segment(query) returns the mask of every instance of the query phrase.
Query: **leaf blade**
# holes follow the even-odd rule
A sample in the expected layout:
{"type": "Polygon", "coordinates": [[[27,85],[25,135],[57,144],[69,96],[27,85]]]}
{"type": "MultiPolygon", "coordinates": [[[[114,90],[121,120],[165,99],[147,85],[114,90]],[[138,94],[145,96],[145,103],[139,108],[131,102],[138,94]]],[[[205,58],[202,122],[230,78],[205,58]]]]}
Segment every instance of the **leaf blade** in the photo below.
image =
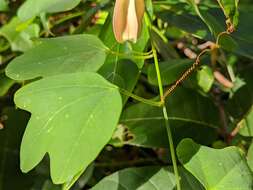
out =
{"type": "Polygon", "coordinates": [[[85,168],[93,161],[104,146],[110,139],[118,120],[121,109],[121,98],[117,88],[106,81],[100,75],[93,73],[76,73],[72,74],[60,75],[43,79],[24,87],[17,92],[15,96],[15,102],[18,107],[30,111],[32,115],[22,140],[21,149],[21,167],[24,172],[28,172],[40,162],[46,153],[49,154],[51,165],[51,175],[54,183],[63,183],[80,171],[85,168]]]}

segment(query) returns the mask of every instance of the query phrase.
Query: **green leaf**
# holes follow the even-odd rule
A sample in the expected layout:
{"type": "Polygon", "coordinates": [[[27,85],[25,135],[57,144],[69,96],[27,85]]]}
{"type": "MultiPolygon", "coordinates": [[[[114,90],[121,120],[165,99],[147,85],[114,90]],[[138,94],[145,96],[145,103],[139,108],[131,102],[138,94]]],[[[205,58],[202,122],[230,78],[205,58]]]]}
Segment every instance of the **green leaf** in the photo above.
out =
{"type": "Polygon", "coordinates": [[[208,27],[210,31],[211,31],[214,36],[216,36],[221,32],[225,30],[220,24],[216,19],[215,17],[208,13],[208,11],[200,9],[199,7],[199,3],[198,5],[195,0],[186,0],[193,8],[196,13],[200,18],[208,27]]]}
{"type": "Polygon", "coordinates": [[[206,190],[251,190],[253,186],[252,174],[246,162],[245,158],[239,150],[235,147],[230,147],[222,149],[214,149],[197,144],[190,139],[183,139],[177,148],[177,154],[180,161],[186,169],[190,172],[202,183],[206,190]]]}
{"type": "Polygon", "coordinates": [[[22,52],[26,51],[34,46],[33,38],[38,38],[39,36],[40,29],[39,25],[35,24],[27,24],[27,25],[23,27],[19,27],[23,25],[22,24],[20,20],[16,17],[14,17],[9,23],[3,26],[0,30],[0,36],[2,36],[7,39],[11,46],[11,49],[14,51],[22,51],[22,52]]]}
{"type": "Polygon", "coordinates": [[[175,14],[174,12],[170,11],[163,11],[158,13],[157,14],[158,18],[161,18],[162,20],[172,24],[185,32],[187,32],[201,39],[208,38],[208,39],[212,39],[212,38],[208,30],[208,27],[203,23],[201,19],[195,15],[190,14],[187,12],[186,11],[180,14],[175,14]]]}
{"type": "Polygon", "coordinates": [[[53,0],[55,1],[47,0],[26,0],[23,5],[19,8],[18,12],[18,16],[20,19],[24,21],[39,15],[41,13],[53,13],[71,10],[79,4],[81,0],[53,0]]]}
{"type": "Polygon", "coordinates": [[[251,143],[251,144],[248,151],[247,158],[248,164],[251,169],[252,173],[253,171],[253,143],[251,143]]]}
{"type": "Polygon", "coordinates": [[[204,92],[208,92],[211,88],[213,84],[214,80],[214,76],[211,68],[207,66],[202,66],[201,71],[200,69],[197,73],[197,82],[198,84],[204,92]]]}
{"type": "MultiPolygon", "coordinates": [[[[192,63],[193,65],[193,61],[188,59],[173,59],[165,62],[160,62],[159,64],[161,72],[161,76],[163,85],[167,85],[171,84],[177,80],[183,72],[191,66],[192,63]]],[[[157,78],[157,76],[155,66],[154,64],[153,64],[149,66],[148,71],[148,79],[150,83],[154,85],[158,85],[157,78]]]]}
{"type": "Polygon", "coordinates": [[[87,167],[96,157],[110,139],[116,126],[121,110],[121,97],[116,87],[108,82],[96,73],[85,73],[79,73],[67,74],[50,77],[37,81],[21,88],[15,95],[15,102],[17,106],[32,113],[32,116],[29,122],[22,141],[21,150],[21,165],[22,171],[27,172],[34,168],[42,159],[47,152],[49,154],[51,166],[51,176],[54,183],[58,184],[67,182],[79,172],[87,167]]]}
{"type": "MultiPolygon", "coordinates": [[[[188,137],[193,138],[199,142],[208,144],[213,142],[216,137],[216,128],[219,128],[219,119],[218,110],[210,100],[191,90],[182,88],[178,88],[168,99],[166,102],[170,124],[173,129],[174,138],[177,144],[182,139],[188,137]],[[208,114],[206,114],[206,110],[208,110],[208,114]]],[[[168,147],[167,135],[164,124],[163,114],[161,108],[154,107],[140,103],[129,107],[122,113],[120,122],[128,131],[128,136],[133,137],[132,139],[128,139],[123,143],[134,145],[148,147],[168,147]]]]}
{"type": "Polygon", "coordinates": [[[106,48],[102,42],[96,37],[92,35],[74,35],[70,36],[67,36],[50,39],[42,39],[40,43],[36,46],[15,59],[7,66],[6,71],[7,76],[15,80],[25,80],[32,79],[38,77],[43,77],[61,74],[66,73],[72,73],[86,71],[84,72],[96,71],[102,66],[105,60],[106,54],[106,48]]]}
{"type": "Polygon", "coordinates": [[[230,29],[234,30],[237,26],[239,21],[238,22],[239,12],[238,8],[239,0],[218,0],[218,2],[224,13],[226,17],[227,21],[226,20],[228,27],[233,27],[230,29]]]}
{"type": "MultiPolygon", "coordinates": [[[[167,168],[153,167],[149,166],[151,167],[131,168],[125,169],[117,172],[101,180],[98,184],[94,186],[91,190],[103,190],[107,189],[114,190],[127,190],[125,189],[134,190],[174,190],[176,187],[175,177],[173,173],[173,169],[170,167],[168,170],[167,168]]],[[[183,169],[179,167],[179,171],[182,178],[181,180],[182,190],[203,190],[203,187],[199,183],[193,176],[183,169]]]]}
{"type": "Polygon", "coordinates": [[[16,82],[6,77],[4,73],[1,74],[0,72],[0,97],[5,95],[12,86],[16,82]]]}
{"type": "Polygon", "coordinates": [[[238,124],[240,126],[240,130],[239,133],[244,136],[246,136],[253,137],[253,107],[252,107],[247,114],[238,124]]]}
{"type": "MultiPolygon", "coordinates": [[[[130,92],[132,92],[138,80],[140,72],[138,68],[143,66],[144,62],[143,60],[133,60],[120,57],[116,55],[108,54],[104,65],[100,68],[99,73],[112,83],[130,92]]],[[[131,55],[131,47],[135,51],[142,52],[145,48],[148,40],[147,29],[148,28],[144,27],[144,31],[137,43],[132,47],[127,46],[130,45],[122,44],[118,44],[115,39],[113,32],[112,25],[112,16],[113,15],[109,14],[100,34],[100,37],[107,47],[108,47],[112,50],[117,52],[126,53],[131,55]]],[[[123,102],[125,103],[129,97],[123,96],[123,102]]]]}
{"type": "Polygon", "coordinates": [[[151,42],[155,47],[158,52],[164,59],[165,60],[167,60],[171,58],[179,58],[179,56],[177,52],[170,42],[169,42],[163,34],[163,33],[158,30],[158,29],[154,27],[152,28],[154,29],[150,30],[151,42]]]}
{"type": "MultiPolygon", "coordinates": [[[[252,11],[240,11],[240,26],[231,36],[224,35],[221,37],[220,42],[221,47],[227,50],[227,51],[231,51],[240,55],[253,59],[252,40],[252,36],[250,32],[252,30],[252,26],[248,24],[250,19],[253,18],[253,14],[252,11]]],[[[188,33],[202,39],[215,41],[208,31],[208,27],[203,23],[201,19],[196,16],[188,13],[189,11],[182,10],[177,14],[171,11],[167,10],[158,13],[157,16],[166,22],[170,23],[175,26],[188,33]]],[[[211,18],[216,20],[215,22],[217,26],[216,29],[218,33],[224,31],[225,29],[224,25],[225,21],[220,13],[220,9],[215,8],[205,10],[211,18]]]]}
{"type": "Polygon", "coordinates": [[[8,11],[9,9],[8,4],[6,0],[0,0],[0,11],[8,11]]]}
{"type": "Polygon", "coordinates": [[[227,101],[226,108],[226,109],[229,114],[232,119],[233,117],[234,123],[232,124],[236,125],[241,124],[242,128],[241,133],[247,136],[249,136],[252,132],[250,131],[252,127],[251,118],[250,114],[252,114],[253,98],[253,90],[252,92],[253,80],[252,69],[253,67],[249,65],[249,66],[239,72],[240,76],[243,80],[245,83],[245,85],[235,92],[232,98],[227,101]],[[248,124],[247,126],[247,122],[249,122],[248,124]]]}
{"type": "MultiPolygon", "coordinates": [[[[121,60],[117,60],[117,63],[112,61],[108,62],[107,62],[103,65],[99,71],[99,73],[103,76],[109,81],[114,84],[120,87],[129,91],[133,91],[134,88],[137,82],[139,75],[139,70],[135,63],[130,60],[124,59],[119,59],[121,60]]],[[[129,97],[123,96],[123,100],[125,103],[128,98],[129,97]]]]}

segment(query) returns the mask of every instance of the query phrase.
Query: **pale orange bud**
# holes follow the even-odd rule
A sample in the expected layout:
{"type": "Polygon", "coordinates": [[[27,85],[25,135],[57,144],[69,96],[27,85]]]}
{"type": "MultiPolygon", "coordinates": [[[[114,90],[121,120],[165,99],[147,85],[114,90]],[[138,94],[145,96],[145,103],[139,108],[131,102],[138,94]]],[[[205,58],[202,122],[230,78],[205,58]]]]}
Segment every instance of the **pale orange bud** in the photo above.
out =
{"type": "Polygon", "coordinates": [[[142,25],[142,21],[145,9],[145,5],[144,0],[116,0],[114,9],[113,22],[113,29],[116,40],[120,43],[122,43],[125,41],[131,41],[135,43],[137,40],[141,32],[142,25]]]}

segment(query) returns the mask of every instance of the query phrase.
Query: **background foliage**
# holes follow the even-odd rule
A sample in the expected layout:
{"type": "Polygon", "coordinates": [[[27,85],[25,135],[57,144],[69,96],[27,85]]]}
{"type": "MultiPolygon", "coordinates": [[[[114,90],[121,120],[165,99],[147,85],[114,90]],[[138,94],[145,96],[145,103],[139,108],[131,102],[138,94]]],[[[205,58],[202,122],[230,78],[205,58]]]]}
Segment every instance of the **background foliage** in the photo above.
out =
{"type": "Polygon", "coordinates": [[[176,189],[176,177],[173,170],[171,154],[161,107],[148,105],[159,100],[159,89],[156,69],[153,58],[154,54],[150,54],[151,44],[157,49],[163,89],[168,89],[191,67],[195,71],[188,76],[166,97],[165,104],[174,141],[182,190],[253,190],[253,184],[253,61],[253,38],[252,34],[253,4],[251,0],[174,0],[154,1],[146,0],[146,12],[141,35],[136,44],[129,43],[118,44],[113,36],[112,19],[114,1],[106,0],[15,0],[0,0],[0,190],[55,190],[66,189],[80,190],[85,189],[100,190],[105,189],[172,190],[176,189]]]}

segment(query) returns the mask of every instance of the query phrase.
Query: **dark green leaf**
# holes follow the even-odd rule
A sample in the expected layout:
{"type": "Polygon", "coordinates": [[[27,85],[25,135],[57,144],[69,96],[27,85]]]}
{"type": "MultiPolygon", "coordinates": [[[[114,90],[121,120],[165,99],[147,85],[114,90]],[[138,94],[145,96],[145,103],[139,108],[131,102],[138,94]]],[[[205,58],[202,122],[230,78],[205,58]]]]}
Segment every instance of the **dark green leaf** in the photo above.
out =
{"type": "MultiPolygon", "coordinates": [[[[159,64],[161,72],[162,83],[165,85],[167,85],[171,84],[177,80],[183,72],[189,68],[193,63],[193,61],[188,59],[174,59],[164,62],[160,62],[159,64]]],[[[153,64],[149,66],[148,71],[148,79],[150,83],[154,85],[158,85],[157,78],[157,76],[155,66],[154,64],[153,64]]]]}
{"type": "Polygon", "coordinates": [[[218,2],[224,13],[226,17],[227,21],[226,20],[229,29],[231,29],[233,32],[237,26],[239,21],[238,20],[239,12],[238,8],[239,0],[218,0],[218,2]],[[233,28],[230,28],[231,26],[233,28]]]}
{"type": "MultiPolygon", "coordinates": [[[[174,176],[172,168],[166,169],[168,168],[152,167],[143,167],[141,168],[130,168],[122,170],[111,175],[107,177],[100,181],[97,185],[92,188],[92,190],[103,190],[107,189],[114,190],[153,190],[174,190],[176,187],[175,176],[174,176]]],[[[203,190],[203,187],[199,184],[197,180],[193,178],[190,174],[183,169],[179,167],[180,174],[182,178],[181,180],[182,190],[203,190]]]]}
{"type": "MultiPolygon", "coordinates": [[[[212,143],[216,137],[215,128],[219,128],[219,117],[217,108],[214,105],[208,98],[203,97],[194,91],[181,88],[178,88],[168,99],[166,105],[171,126],[173,130],[174,137],[177,143],[183,138],[190,137],[202,143],[212,143]],[[208,110],[208,115],[206,111],[206,110],[208,110]]],[[[124,142],[126,143],[140,146],[153,147],[168,147],[168,144],[166,132],[164,124],[162,109],[139,103],[128,108],[124,111],[121,118],[121,122],[128,130],[129,136],[134,138],[124,142]]]]}

